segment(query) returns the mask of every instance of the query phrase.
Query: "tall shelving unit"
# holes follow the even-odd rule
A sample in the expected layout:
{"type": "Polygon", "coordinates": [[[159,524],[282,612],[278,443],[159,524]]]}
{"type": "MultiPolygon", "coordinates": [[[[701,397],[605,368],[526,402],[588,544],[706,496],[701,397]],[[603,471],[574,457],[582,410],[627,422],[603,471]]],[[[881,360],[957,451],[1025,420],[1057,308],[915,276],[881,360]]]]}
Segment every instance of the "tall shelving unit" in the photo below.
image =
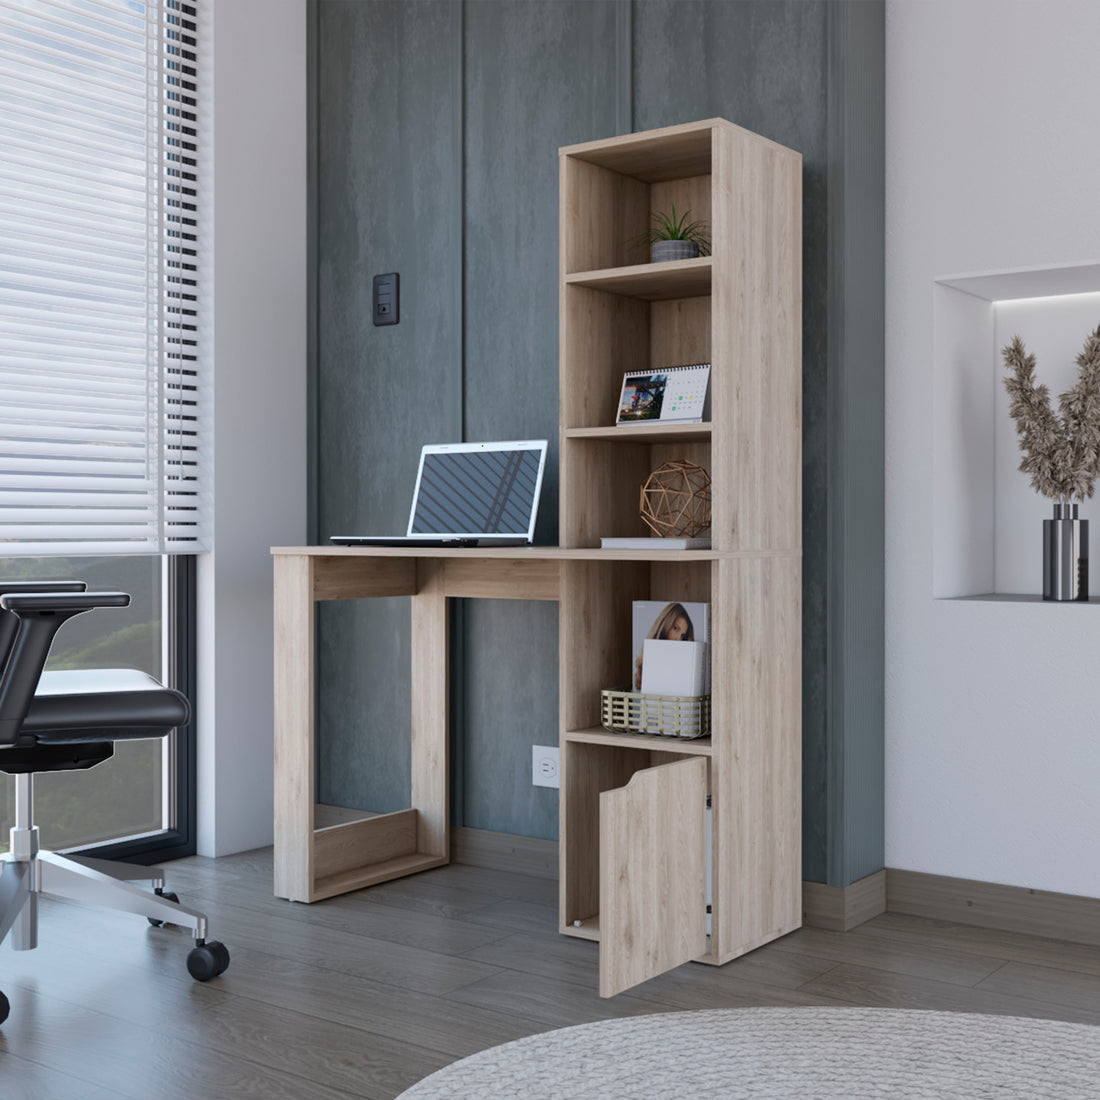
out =
{"type": "Polygon", "coordinates": [[[638,486],[665,460],[685,457],[710,471],[713,491],[711,551],[655,551],[641,560],[562,560],[560,585],[560,716],[561,720],[560,931],[600,942],[600,995],[609,996],[689,959],[720,965],[801,925],[801,155],[719,118],[560,149],[560,541],[562,548],[597,548],[602,536],[648,535],[637,513],[638,486]],[[625,684],[631,663],[631,603],[639,599],[708,601],[712,628],[712,736],[696,740],[609,733],[600,727],[600,690],[625,684]],[[615,408],[624,371],[693,362],[711,362],[711,423],[615,427],[615,408]],[[711,225],[712,257],[653,264],[638,263],[630,244],[650,223],[651,213],[674,206],[711,225]],[[710,867],[706,868],[706,797],[712,804],[710,867]],[[707,871],[711,880],[712,932],[705,934],[707,871]]]}

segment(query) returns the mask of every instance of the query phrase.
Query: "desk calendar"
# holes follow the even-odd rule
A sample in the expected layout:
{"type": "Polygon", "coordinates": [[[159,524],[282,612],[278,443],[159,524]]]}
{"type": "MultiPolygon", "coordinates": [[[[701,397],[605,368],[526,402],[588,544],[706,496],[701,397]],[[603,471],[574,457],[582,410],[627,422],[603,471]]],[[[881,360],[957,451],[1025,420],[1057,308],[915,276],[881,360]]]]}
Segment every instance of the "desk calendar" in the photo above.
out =
{"type": "Polygon", "coordinates": [[[619,426],[635,423],[700,423],[709,418],[709,364],[693,364],[658,368],[654,370],[627,372],[624,377],[616,421],[619,426]]]}

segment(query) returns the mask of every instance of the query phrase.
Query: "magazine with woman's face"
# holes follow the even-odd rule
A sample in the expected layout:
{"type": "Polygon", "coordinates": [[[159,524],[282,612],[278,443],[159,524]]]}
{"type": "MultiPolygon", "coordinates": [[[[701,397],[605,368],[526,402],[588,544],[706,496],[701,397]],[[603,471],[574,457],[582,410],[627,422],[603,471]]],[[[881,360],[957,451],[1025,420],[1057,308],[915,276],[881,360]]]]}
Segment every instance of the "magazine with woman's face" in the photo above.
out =
{"type": "Polygon", "coordinates": [[[703,602],[649,601],[633,601],[631,691],[641,691],[644,641],[648,638],[678,641],[709,642],[709,604],[703,602]]]}

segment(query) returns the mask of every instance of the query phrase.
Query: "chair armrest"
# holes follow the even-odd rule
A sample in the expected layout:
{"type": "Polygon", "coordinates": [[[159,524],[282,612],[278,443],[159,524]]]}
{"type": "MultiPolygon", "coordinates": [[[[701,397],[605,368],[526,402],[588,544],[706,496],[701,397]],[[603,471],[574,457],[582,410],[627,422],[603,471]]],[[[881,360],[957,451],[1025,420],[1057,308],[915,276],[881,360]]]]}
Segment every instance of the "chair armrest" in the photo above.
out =
{"type": "Polygon", "coordinates": [[[67,612],[77,613],[102,607],[127,607],[130,602],[130,595],[120,592],[89,593],[85,592],[52,592],[34,589],[24,593],[0,592],[0,607],[16,613],[23,612],[67,612]]]}
{"type": "Polygon", "coordinates": [[[0,594],[51,593],[77,593],[86,591],[86,583],[78,580],[59,580],[55,581],[0,581],[0,594]]]}
{"type": "MultiPolygon", "coordinates": [[[[0,581],[0,594],[51,593],[66,592],[70,593],[83,592],[87,589],[85,582],[74,580],[61,580],[57,581],[0,581]]],[[[0,608],[0,675],[10,653],[18,629],[19,621],[15,615],[0,608]]]]}
{"type": "Polygon", "coordinates": [[[74,616],[96,608],[129,606],[130,595],[120,592],[95,593],[38,591],[17,593],[7,592],[0,594],[0,608],[18,620],[18,630],[0,681],[0,746],[17,744],[22,724],[26,717],[55,635],[62,624],[74,616]]]}

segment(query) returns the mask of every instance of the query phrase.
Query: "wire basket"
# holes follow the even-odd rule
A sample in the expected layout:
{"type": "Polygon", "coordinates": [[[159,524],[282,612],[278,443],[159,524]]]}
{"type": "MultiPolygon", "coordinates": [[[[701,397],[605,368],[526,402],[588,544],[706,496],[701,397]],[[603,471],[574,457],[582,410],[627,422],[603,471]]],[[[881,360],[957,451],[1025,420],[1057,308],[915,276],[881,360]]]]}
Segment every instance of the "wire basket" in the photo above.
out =
{"type": "Polygon", "coordinates": [[[609,731],[643,733],[690,739],[709,736],[711,731],[711,696],[673,696],[605,689],[601,693],[603,727],[609,731]]]}

